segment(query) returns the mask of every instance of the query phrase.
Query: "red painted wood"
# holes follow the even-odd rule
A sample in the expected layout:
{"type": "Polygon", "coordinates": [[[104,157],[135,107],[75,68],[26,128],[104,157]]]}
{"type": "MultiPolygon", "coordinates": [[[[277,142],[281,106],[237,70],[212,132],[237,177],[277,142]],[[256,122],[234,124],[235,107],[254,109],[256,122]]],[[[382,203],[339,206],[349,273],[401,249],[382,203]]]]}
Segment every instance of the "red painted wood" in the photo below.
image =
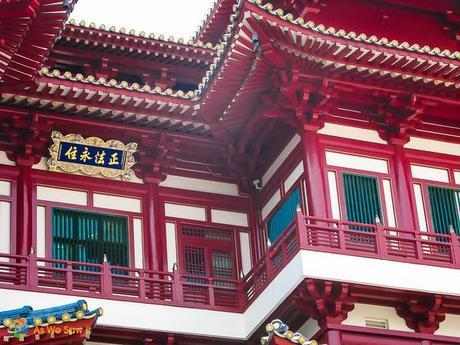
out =
{"type": "Polygon", "coordinates": [[[401,143],[393,145],[394,150],[393,163],[394,161],[395,180],[394,178],[397,193],[395,205],[395,209],[398,226],[404,229],[415,229],[416,219],[416,209],[413,194],[411,191],[410,172],[410,165],[405,156],[405,151],[401,143]]]}
{"type": "Polygon", "coordinates": [[[311,131],[304,131],[302,134],[302,142],[304,149],[304,162],[306,174],[307,198],[308,215],[320,217],[327,217],[327,205],[325,192],[326,190],[325,186],[323,165],[321,158],[323,150],[320,148],[318,134],[311,131]]]}
{"type": "Polygon", "coordinates": [[[32,189],[33,187],[31,177],[31,169],[27,166],[20,166],[17,185],[18,190],[17,193],[17,210],[16,208],[17,216],[17,254],[26,255],[31,252],[32,238],[32,216],[33,212],[32,189]]]}

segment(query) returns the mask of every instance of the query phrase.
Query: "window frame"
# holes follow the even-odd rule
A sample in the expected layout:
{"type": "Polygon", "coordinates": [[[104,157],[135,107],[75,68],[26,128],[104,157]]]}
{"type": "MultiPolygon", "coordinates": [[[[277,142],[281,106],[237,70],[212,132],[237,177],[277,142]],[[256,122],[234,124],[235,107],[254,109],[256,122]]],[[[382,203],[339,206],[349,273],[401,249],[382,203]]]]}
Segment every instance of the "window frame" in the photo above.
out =
{"type": "Polygon", "coordinates": [[[185,269],[186,268],[185,247],[188,245],[198,247],[203,247],[202,243],[206,242],[205,251],[205,265],[206,273],[210,273],[211,275],[206,275],[205,278],[212,278],[212,254],[211,248],[226,250],[230,250],[232,258],[233,272],[233,277],[224,279],[238,279],[240,263],[238,259],[240,255],[237,245],[237,233],[236,229],[229,226],[221,226],[217,224],[204,224],[201,222],[186,220],[182,220],[175,219],[176,224],[178,253],[178,266],[180,273],[188,275],[185,269]],[[183,227],[196,227],[202,229],[225,231],[229,233],[231,237],[228,243],[221,241],[212,239],[194,238],[190,236],[183,235],[183,227]]]}
{"type": "MultiPolygon", "coordinates": [[[[266,237],[268,241],[270,239],[269,232],[269,224],[273,217],[280,209],[294,192],[297,188],[299,191],[300,203],[299,207],[303,210],[304,209],[303,205],[305,204],[303,191],[305,190],[302,188],[301,177],[289,188],[288,192],[281,188],[281,199],[273,209],[267,216],[264,221],[264,226],[266,230],[266,237]]],[[[284,232],[288,228],[286,227],[271,244],[273,245],[277,240],[284,232]]],[[[295,221],[295,213],[293,219],[295,221]]]]}
{"type": "Polygon", "coordinates": [[[389,227],[389,212],[387,207],[383,182],[385,180],[389,181],[395,228],[398,227],[398,215],[396,207],[397,199],[397,193],[395,193],[395,178],[393,170],[393,166],[390,153],[389,155],[375,154],[368,153],[354,149],[350,149],[340,150],[332,146],[323,146],[324,170],[324,179],[326,187],[326,197],[329,217],[333,219],[333,209],[331,197],[331,191],[328,176],[328,172],[334,172],[336,180],[339,208],[340,220],[347,220],[347,216],[343,180],[343,173],[358,175],[376,178],[378,183],[378,191],[381,210],[383,219],[380,219],[382,225],[389,227]],[[384,173],[344,167],[333,165],[328,165],[326,161],[326,152],[330,152],[375,159],[386,161],[388,172],[384,173]]]}
{"type": "MultiPolygon", "coordinates": [[[[52,220],[52,208],[59,208],[85,212],[89,212],[107,214],[115,216],[125,216],[128,220],[127,228],[128,232],[129,264],[128,268],[135,269],[134,226],[134,219],[141,219],[142,221],[143,230],[145,230],[145,223],[144,214],[126,211],[102,208],[92,206],[92,193],[99,193],[99,190],[82,189],[63,187],[59,185],[46,185],[38,182],[37,185],[46,186],[57,188],[82,191],[86,192],[88,195],[88,205],[79,205],[50,201],[38,200],[35,198],[36,202],[34,206],[34,219],[36,219],[36,212],[37,206],[45,206],[45,236],[46,240],[45,257],[52,260],[52,241],[53,237],[52,220]]],[[[145,247],[144,248],[144,266],[145,264],[146,256],[145,247]]],[[[36,236],[37,231],[35,226],[34,236],[36,236]]],[[[145,231],[144,233],[143,246],[145,242],[145,231]]],[[[36,244],[36,239],[34,241],[36,244]]]]}
{"type": "MultiPolygon", "coordinates": [[[[124,218],[126,222],[126,233],[128,242],[126,246],[127,252],[127,261],[128,261],[126,266],[120,265],[113,265],[116,266],[120,266],[130,268],[134,266],[133,259],[134,261],[134,255],[132,255],[131,248],[133,240],[130,237],[130,220],[128,215],[124,215],[109,213],[98,211],[92,210],[90,211],[86,210],[82,210],[73,208],[56,206],[50,206],[51,218],[51,247],[50,258],[58,260],[64,260],[62,259],[57,259],[53,257],[52,247],[54,240],[53,232],[54,232],[52,219],[54,212],[56,209],[73,212],[79,212],[83,214],[93,214],[101,216],[124,218]]],[[[66,261],[69,261],[80,262],[76,260],[63,259],[66,261]]],[[[95,264],[103,264],[101,262],[95,264]]],[[[109,263],[111,264],[109,259],[109,263]]]]}
{"type": "Polygon", "coordinates": [[[430,186],[451,189],[460,190],[460,180],[456,183],[455,173],[460,173],[460,170],[457,165],[450,163],[450,160],[441,159],[432,161],[416,157],[409,160],[409,166],[414,165],[431,168],[446,170],[448,175],[449,182],[444,182],[425,179],[414,177],[411,171],[410,176],[410,189],[414,202],[414,210],[416,217],[417,230],[424,232],[421,228],[419,211],[415,202],[416,196],[414,186],[419,185],[421,190],[421,194],[424,211],[423,218],[424,216],[426,227],[426,232],[435,233],[432,211],[428,188],[430,186]]]}

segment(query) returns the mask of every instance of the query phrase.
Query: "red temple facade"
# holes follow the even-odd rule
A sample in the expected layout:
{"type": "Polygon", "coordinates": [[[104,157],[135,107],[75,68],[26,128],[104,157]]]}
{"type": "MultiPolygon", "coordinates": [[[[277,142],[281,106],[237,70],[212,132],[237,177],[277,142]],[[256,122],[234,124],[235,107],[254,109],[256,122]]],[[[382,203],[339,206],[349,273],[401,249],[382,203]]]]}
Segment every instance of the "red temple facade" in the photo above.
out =
{"type": "MultiPolygon", "coordinates": [[[[67,21],[76,1],[26,0],[0,0],[0,313],[27,305],[44,311],[82,299],[104,310],[85,344],[210,344],[451,345],[460,343],[460,4],[454,0],[273,0],[218,0],[191,41],[91,23],[67,21]]],[[[53,337],[43,337],[41,343],[57,343],[53,337]]]]}

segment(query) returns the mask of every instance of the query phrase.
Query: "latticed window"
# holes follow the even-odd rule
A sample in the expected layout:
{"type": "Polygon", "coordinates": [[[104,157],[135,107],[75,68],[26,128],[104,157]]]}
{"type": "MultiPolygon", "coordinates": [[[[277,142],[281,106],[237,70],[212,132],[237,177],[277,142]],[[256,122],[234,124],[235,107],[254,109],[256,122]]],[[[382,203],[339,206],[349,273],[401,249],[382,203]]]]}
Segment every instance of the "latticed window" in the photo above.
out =
{"type": "Polygon", "coordinates": [[[454,229],[457,234],[460,234],[460,190],[434,186],[428,186],[428,190],[434,231],[438,233],[448,234],[451,227],[454,229]]]}
{"type": "MultiPolygon", "coordinates": [[[[183,255],[185,268],[185,273],[194,276],[204,276],[225,279],[231,279],[235,278],[234,261],[234,251],[233,236],[232,232],[228,230],[207,228],[195,226],[183,225],[182,230],[183,255]]],[[[200,280],[199,278],[194,281],[201,283],[205,283],[204,279],[200,280]]]]}
{"type": "Polygon", "coordinates": [[[129,262],[128,231],[127,218],[125,217],[56,208],[52,209],[52,254],[55,259],[74,261],[88,263],[102,263],[105,254],[110,264],[118,266],[128,266],[129,262]]]}
{"type": "Polygon", "coordinates": [[[377,215],[382,221],[382,212],[377,178],[370,176],[342,173],[344,196],[347,220],[353,222],[369,224],[375,224],[375,219],[377,215]]]}
{"type": "Polygon", "coordinates": [[[301,204],[300,187],[297,187],[290,193],[286,199],[278,208],[269,219],[267,224],[268,236],[272,243],[286,230],[289,225],[295,218],[297,207],[301,204]]]}

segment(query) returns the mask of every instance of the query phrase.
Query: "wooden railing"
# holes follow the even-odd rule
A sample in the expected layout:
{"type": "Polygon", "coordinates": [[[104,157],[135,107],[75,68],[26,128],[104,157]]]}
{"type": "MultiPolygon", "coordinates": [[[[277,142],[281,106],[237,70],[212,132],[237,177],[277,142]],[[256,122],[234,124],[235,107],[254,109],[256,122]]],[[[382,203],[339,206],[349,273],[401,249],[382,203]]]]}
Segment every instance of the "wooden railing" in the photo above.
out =
{"type": "Polygon", "coordinates": [[[39,258],[33,254],[26,256],[0,254],[0,288],[27,290],[131,301],[237,312],[243,312],[263,291],[301,249],[414,263],[456,268],[460,269],[460,246],[459,237],[452,232],[447,235],[405,230],[369,224],[357,223],[306,216],[299,212],[296,218],[267,251],[264,257],[240,280],[222,279],[182,274],[178,271],[166,272],[111,266],[106,261],[102,264],[94,264],[39,258]]]}
{"type": "Polygon", "coordinates": [[[148,303],[207,308],[211,307],[217,310],[228,310],[240,312],[247,302],[241,299],[241,281],[237,280],[185,275],[178,272],[164,272],[138,269],[109,265],[106,261],[102,264],[94,264],[39,258],[33,254],[28,256],[8,255],[0,254],[0,288],[29,290],[43,292],[86,296],[97,298],[105,298],[148,303]]]}
{"type": "Polygon", "coordinates": [[[331,252],[335,253],[413,263],[447,267],[460,269],[460,246],[459,237],[452,231],[448,234],[442,234],[386,227],[381,224],[366,224],[304,216],[300,212],[297,216],[297,224],[299,232],[300,249],[331,252]]]}

